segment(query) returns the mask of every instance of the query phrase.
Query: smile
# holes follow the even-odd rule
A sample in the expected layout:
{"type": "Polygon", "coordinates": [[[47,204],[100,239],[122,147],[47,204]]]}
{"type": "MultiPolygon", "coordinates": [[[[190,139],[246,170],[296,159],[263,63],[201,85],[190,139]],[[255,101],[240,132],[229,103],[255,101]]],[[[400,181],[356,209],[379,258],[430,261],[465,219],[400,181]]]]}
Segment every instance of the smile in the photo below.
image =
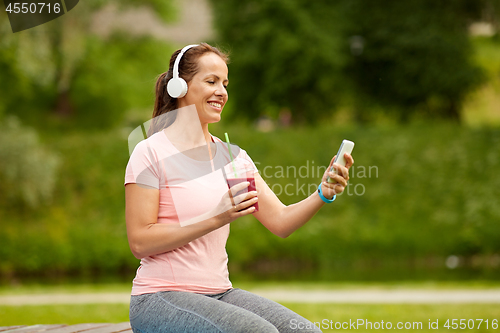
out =
{"type": "Polygon", "coordinates": [[[208,104],[217,109],[222,109],[222,104],[217,102],[208,102],[208,104]]]}

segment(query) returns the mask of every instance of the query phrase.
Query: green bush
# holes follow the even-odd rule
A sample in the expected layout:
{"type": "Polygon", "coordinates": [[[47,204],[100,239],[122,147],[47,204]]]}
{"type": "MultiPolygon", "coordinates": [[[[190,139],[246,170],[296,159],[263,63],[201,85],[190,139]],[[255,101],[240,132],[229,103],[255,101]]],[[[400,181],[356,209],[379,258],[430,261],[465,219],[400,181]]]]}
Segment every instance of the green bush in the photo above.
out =
{"type": "MultiPolygon", "coordinates": [[[[351,278],[367,279],[408,278],[422,276],[468,278],[493,278],[498,275],[498,267],[492,262],[476,262],[499,254],[500,212],[498,201],[500,194],[500,129],[471,129],[445,124],[414,125],[403,127],[339,127],[324,125],[319,127],[279,129],[268,133],[261,133],[248,126],[217,124],[211,131],[222,139],[224,131],[230,133],[231,141],[245,149],[255,161],[268,184],[275,189],[285,204],[297,202],[316,189],[321,177],[315,168],[326,166],[343,138],[354,140],[356,144],[354,151],[355,167],[352,171],[349,189],[332,204],[324,207],[311,221],[285,240],[274,236],[252,217],[233,222],[227,248],[233,277],[257,276],[270,277],[342,279],[351,278]],[[444,260],[450,254],[462,259],[460,264],[473,270],[445,271],[444,260]],[[292,167],[286,178],[286,167],[292,167]],[[293,168],[300,174],[294,177],[293,168]],[[288,184],[288,194],[283,191],[288,184]]],[[[53,274],[112,274],[131,278],[138,264],[128,248],[125,226],[123,177],[128,157],[127,141],[117,129],[110,132],[74,133],[49,143],[51,150],[56,151],[62,160],[52,203],[26,214],[19,210],[3,210],[1,220],[0,274],[5,275],[49,272],[53,274]]]]}
{"type": "MultiPolygon", "coordinates": [[[[297,170],[307,165],[327,165],[342,139],[347,138],[356,142],[353,154],[355,161],[349,189],[332,204],[322,209],[309,223],[285,240],[279,239],[250,219],[244,223],[233,223],[228,247],[232,262],[246,272],[252,271],[252,266],[266,259],[271,271],[282,271],[298,270],[294,274],[312,267],[316,273],[322,271],[324,276],[331,276],[333,272],[360,267],[368,270],[370,265],[391,266],[413,270],[419,267],[425,269],[444,268],[444,259],[451,254],[464,258],[487,256],[500,253],[498,242],[500,211],[497,200],[500,196],[500,129],[473,130],[447,124],[426,125],[397,128],[369,127],[338,128],[327,126],[319,128],[280,130],[269,133],[259,133],[241,128],[232,130],[232,141],[244,147],[255,161],[262,162],[258,167],[262,170],[267,166],[278,172],[278,166],[294,166],[297,170]],[[293,266],[282,263],[288,261],[297,263],[293,266]]],[[[320,176],[299,178],[292,177],[277,177],[268,172],[267,182],[276,189],[283,189],[289,183],[289,193],[301,185],[314,191],[320,176]]],[[[290,195],[283,193],[279,196],[283,202],[289,204],[302,199],[304,194],[290,195]]],[[[484,265],[478,269],[498,270],[498,266],[484,265]]]]}
{"type": "Polygon", "coordinates": [[[51,149],[57,151],[62,161],[59,170],[51,205],[46,205],[28,213],[21,210],[4,211],[0,223],[2,230],[0,237],[0,257],[5,258],[0,265],[0,272],[5,275],[35,273],[53,276],[63,274],[93,275],[99,272],[103,274],[118,274],[128,267],[137,266],[137,260],[132,256],[128,247],[125,230],[123,177],[128,155],[127,143],[116,131],[91,134],[83,133],[65,134],[64,138],[53,138],[50,143],[51,149]]]}
{"type": "Polygon", "coordinates": [[[88,38],[87,43],[88,54],[75,71],[75,78],[69,92],[70,99],[76,111],[72,118],[74,127],[93,129],[109,128],[121,124],[126,111],[134,108],[139,109],[149,107],[154,101],[154,91],[155,77],[168,69],[169,56],[172,52],[172,46],[148,37],[139,38],[132,41],[125,36],[116,35],[106,41],[95,38],[88,38]]]}
{"type": "Polygon", "coordinates": [[[4,207],[13,205],[17,208],[22,208],[26,206],[33,208],[51,199],[55,185],[57,168],[59,164],[59,159],[57,155],[42,146],[34,129],[21,126],[17,118],[10,117],[0,122],[0,201],[4,207]]]}

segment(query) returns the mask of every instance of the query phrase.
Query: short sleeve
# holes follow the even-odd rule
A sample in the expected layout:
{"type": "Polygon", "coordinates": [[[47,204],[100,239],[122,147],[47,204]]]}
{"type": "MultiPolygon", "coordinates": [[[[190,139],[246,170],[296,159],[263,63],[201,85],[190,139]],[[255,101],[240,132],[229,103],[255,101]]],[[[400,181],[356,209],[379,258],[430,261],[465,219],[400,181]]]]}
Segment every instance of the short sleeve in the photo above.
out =
{"type": "Polygon", "coordinates": [[[141,184],[159,189],[160,187],[160,170],[157,155],[153,148],[152,148],[149,143],[147,138],[136,145],[131,155],[125,171],[125,185],[131,183],[141,184]]]}

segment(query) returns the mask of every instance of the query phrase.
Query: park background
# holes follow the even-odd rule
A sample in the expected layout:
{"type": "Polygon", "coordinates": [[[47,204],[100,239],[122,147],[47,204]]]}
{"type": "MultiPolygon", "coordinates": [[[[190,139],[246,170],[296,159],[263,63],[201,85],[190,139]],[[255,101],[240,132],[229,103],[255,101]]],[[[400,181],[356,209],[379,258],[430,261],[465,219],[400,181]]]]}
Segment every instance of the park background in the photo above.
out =
{"type": "Polygon", "coordinates": [[[124,171],[129,155],[127,138],[131,131],[151,117],[156,77],[166,70],[170,54],[183,45],[206,41],[229,53],[229,100],[220,123],[211,125],[211,133],[220,137],[228,131],[231,141],[246,150],[285,205],[303,199],[319,184],[318,167],[327,166],[343,138],[356,142],[350,188],[332,204],[323,208],[310,222],[285,240],[274,236],[251,217],[233,222],[227,248],[233,282],[280,281],[339,284],[357,282],[459,281],[495,285],[500,277],[500,46],[499,24],[500,6],[498,0],[396,1],[341,0],[325,3],[300,0],[219,1],[90,1],[82,2],[64,16],[40,26],[13,35],[5,12],[0,14],[0,280],[3,290],[35,284],[130,283],[139,264],[127,246],[124,212],[124,171]]]}

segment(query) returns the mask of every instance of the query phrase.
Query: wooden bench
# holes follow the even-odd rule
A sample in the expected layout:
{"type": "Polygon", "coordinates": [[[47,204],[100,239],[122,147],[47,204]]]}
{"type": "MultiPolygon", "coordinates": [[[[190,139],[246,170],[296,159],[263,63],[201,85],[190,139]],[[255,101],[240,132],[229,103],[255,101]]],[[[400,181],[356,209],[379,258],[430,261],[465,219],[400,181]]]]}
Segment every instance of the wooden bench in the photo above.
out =
{"type": "Polygon", "coordinates": [[[71,325],[63,325],[59,324],[51,325],[42,325],[20,326],[10,326],[0,327],[0,333],[5,333],[9,332],[16,333],[34,333],[38,332],[49,333],[75,333],[79,332],[92,333],[115,333],[124,332],[131,333],[132,331],[129,322],[124,322],[116,324],[104,323],[91,323],[71,325]]]}

